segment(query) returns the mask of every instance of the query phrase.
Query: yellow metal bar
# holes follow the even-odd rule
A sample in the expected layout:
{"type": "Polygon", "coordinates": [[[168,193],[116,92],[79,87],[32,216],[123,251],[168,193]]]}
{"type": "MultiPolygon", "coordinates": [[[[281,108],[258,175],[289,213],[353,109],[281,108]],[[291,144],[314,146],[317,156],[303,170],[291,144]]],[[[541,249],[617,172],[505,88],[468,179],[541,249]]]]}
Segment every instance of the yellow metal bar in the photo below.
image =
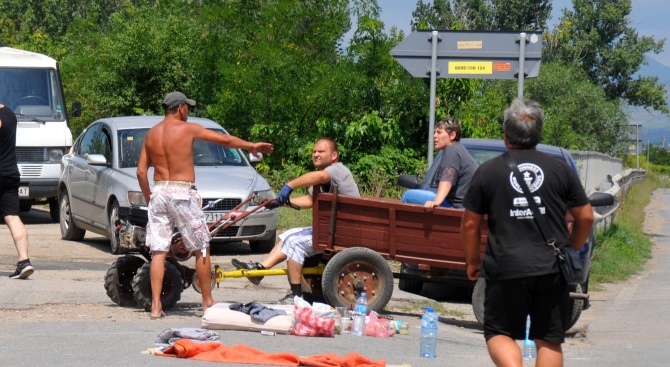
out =
{"type": "MultiPolygon", "coordinates": [[[[278,269],[256,270],[251,270],[239,269],[231,271],[222,271],[219,266],[215,266],[216,281],[217,285],[226,278],[255,277],[273,276],[280,275],[288,275],[288,269],[278,269]]],[[[324,265],[320,264],[315,267],[303,268],[302,274],[315,275],[323,275],[324,265]]]]}

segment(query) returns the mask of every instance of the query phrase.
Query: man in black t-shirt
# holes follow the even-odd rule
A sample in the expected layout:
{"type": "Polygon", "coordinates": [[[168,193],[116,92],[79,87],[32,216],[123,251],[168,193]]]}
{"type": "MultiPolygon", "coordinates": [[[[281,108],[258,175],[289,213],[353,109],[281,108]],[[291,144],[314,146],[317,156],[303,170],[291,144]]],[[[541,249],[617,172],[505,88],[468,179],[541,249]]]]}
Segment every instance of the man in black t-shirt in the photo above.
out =
{"type": "Polygon", "coordinates": [[[30,276],[34,271],[32,266],[28,257],[28,237],[26,229],[19,216],[20,207],[19,202],[18,190],[20,182],[20,175],[17,164],[16,155],[16,141],[17,119],[13,111],[7,106],[0,104],[0,214],[3,218],[5,223],[8,227],[19,256],[19,262],[14,273],[9,275],[11,279],[24,279],[30,276]]]}
{"type": "Polygon", "coordinates": [[[535,340],[538,352],[536,366],[563,366],[562,345],[564,341],[564,324],[568,321],[569,288],[557,265],[553,249],[547,245],[529,207],[520,185],[527,185],[548,225],[558,247],[569,247],[579,250],[589,235],[593,221],[593,212],[577,174],[564,162],[535,150],[541,136],[544,114],[538,103],[518,97],[504,113],[504,140],[509,154],[514,158],[525,182],[517,182],[502,155],[483,163],[475,173],[464,201],[465,211],[461,227],[463,244],[466,254],[467,272],[470,279],[475,280],[482,276],[486,279],[484,322],[484,332],[489,352],[494,363],[499,366],[522,366],[522,354],[515,341],[524,339],[526,319],[530,314],[531,322],[529,338],[535,340]],[[479,252],[483,216],[488,216],[488,230],[486,254],[482,262],[479,252]],[[573,229],[569,233],[566,218],[567,211],[574,217],[573,229]]]}

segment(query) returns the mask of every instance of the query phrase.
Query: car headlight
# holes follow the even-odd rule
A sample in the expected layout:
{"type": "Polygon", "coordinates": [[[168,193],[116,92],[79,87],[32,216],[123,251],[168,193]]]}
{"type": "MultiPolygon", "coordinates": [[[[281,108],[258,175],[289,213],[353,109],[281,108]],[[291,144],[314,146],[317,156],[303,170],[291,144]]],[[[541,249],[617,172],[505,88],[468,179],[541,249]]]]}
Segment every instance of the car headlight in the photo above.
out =
{"type": "Polygon", "coordinates": [[[256,199],[251,201],[250,200],[249,206],[256,206],[260,205],[263,201],[271,200],[276,198],[275,193],[270,189],[271,190],[257,191],[256,194],[256,199]]]}
{"type": "Polygon", "coordinates": [[[60,163],[62,158],[65,153],[65,148],[49,148],[47,152],[48,154],[48,161],[51,162],[56,162],[60,163]]]}
{"type": "Polygon", "coordinates": [[[128,194],[128,199],[129,203],[133,206],[147,206],[143,193],[140,191],[129,191],[128,194]]]}

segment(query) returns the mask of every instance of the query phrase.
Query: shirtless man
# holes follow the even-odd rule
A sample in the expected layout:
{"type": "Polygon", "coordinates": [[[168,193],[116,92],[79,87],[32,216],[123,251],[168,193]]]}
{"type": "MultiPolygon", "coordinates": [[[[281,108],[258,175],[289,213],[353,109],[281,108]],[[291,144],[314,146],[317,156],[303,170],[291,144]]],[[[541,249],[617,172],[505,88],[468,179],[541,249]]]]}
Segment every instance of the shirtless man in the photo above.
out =
{"type": "MultiPolygon", "coordinates": [[[[138,164],[137,173],[138,180],[145,199],[148,204],[149,220],[147,227],[147,240],[152,252],[151,268],[150,273],[152,294],[151,319],[161,319],[164,315],[160,298],[165,269],[165,261],[169,251],[173,228],[177,226],[182,235],[185,247],[196,254],[196,271],[200,284],[209,284],[211,280],[211,263],[206,251],[211,238],[202,210],[202,200],[195,189],[195,172],[193,160],[193,145],[195,139],[216,143],[227,147],[244,149],[258,157],[258,153],[270,153],[274,150],[270,143],[251,143],[230,135],[209,130],[197,124],[187,122],[190,107],[195,106],[196,102],[187,98],[182,92],[171,92],[164,98],[165,119],[149,130],[145,138],[138,164]],[[154,186],[151,192],[147,175],[150,165],[154,165],[154,186]]],[[[215,304],[209,286],[202,286],[203,311],[215,304]]]]}

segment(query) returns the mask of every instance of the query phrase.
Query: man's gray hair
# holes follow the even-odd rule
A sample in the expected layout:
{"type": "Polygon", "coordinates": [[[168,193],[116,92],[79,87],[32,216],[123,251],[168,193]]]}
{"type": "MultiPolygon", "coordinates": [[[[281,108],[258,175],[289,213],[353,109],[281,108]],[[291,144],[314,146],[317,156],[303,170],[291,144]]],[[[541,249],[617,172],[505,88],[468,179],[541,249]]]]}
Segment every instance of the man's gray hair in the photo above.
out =
{"type": "Polygon", "coordinates": [[[539,104],[536,102],[524,97],[518,97],[513,100],[509,108],[504,111],[504,115],[503,130],[506,134],[510,144],[516,146],[523,148],[533,148],[538,144],[541,138],[544,117],[544,113],[539,104]]]}

